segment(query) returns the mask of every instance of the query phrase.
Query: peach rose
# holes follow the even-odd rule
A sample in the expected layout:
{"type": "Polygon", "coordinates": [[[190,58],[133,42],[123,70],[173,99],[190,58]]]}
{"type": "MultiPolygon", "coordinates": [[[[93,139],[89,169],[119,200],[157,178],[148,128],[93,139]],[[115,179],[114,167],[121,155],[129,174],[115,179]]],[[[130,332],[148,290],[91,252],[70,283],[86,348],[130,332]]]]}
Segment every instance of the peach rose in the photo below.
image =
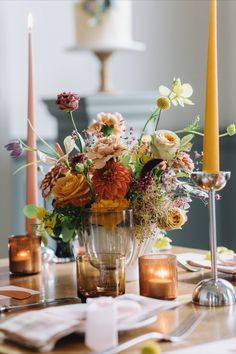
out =
{"type": "Polygon", "coordinates": [[[186,221],[187,220],[185,211],[182,209],[176,207],[172,207],[174,208],[169,209],[165,215],[159,220],[158,226],[160,229],[168,231],[176,229],[180,229],[186,221]]]}
{"type": "Polygon", "coordinates": [[[117,136],[115,135],[111,135],[108,137],[101,138],[97,140],[93,147],[89,148],[88,147],[87,157],[93,161],[94,166],[98,169],[102,168],[105,166],[106,162],[113,158],[121,156],[127,149],[122,143],[121,139],[117,136]]]}
{"type": "Polygon", "coordinates": [[[120,135],[121,133],[121,129],[124,124],[124,122],[123,118],[121,114],[117,112],[115,113],[104,113],[102,112],[97,115],[97,120],[94,120],[89,126],[87,130],[91,134],[95,133],[95,134],[100,132],[105,126],[113,128],[112,129],[112,134],[116,135],[120,135]]]}
{"type": "Polygon", "coordinates": [[[55,208],[56,206],[65,207],[68,203],[76,207],[85,205],[89,203],[90,199],[90,189],[88,184],[83,174],[79,174],[75,175],[69,173],[64,177],[59,178],[56,183],[52,190],[52,192],[56,199],[54,204],[55,208]]]}
{"type": "Polygon", "coordinates": [[[158,130],[153,133],[151,137],[152,138],[151,147],[154,158],[159,158],[165,160],[169,160],[173,158],[180,146],[180,140],[178,136],[173,132],[168,130],[158,130]]]}

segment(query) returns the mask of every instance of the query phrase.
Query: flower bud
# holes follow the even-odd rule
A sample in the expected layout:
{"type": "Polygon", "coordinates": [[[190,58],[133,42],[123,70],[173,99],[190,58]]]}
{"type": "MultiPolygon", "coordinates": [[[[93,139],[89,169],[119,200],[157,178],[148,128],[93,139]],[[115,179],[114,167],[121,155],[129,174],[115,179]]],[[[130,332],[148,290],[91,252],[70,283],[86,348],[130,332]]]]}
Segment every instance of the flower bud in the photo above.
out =
{"type": "Polygon", "coordinates": [[[227,129],[227,134],[230,136],[234,136],[232,135],[236,134],[236,128],[235,124],[231,124],[227,127],[226,131],[227,129]]]}
{"type": "Polygon", "coordinates": [[[75,166],[75,170],[80,173],[82,173],[84,170],[84,165],[81,163],[77,163],[75,166]]]}
{"type": "Polygon", "coordinates": [[[92,160],[91,159],[87,159],[86,161],[86,165],[89,166],[91,166],[92,162],[92,160]]]}
{"type": "Polygon", "coordinates": [[[157,106],[162,110],[167,110],[171,107],[171,103],[169,98],[162,96],[160,97],[156,100],[156,102],[157,106]]]}

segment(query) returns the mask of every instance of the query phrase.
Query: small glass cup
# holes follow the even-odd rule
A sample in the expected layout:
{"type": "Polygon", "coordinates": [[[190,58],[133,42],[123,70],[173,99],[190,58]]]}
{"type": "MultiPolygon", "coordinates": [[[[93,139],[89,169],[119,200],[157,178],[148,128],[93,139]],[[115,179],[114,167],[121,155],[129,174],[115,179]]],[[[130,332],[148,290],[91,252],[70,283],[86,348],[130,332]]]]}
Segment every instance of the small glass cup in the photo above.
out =
{"type": "Polygon", "coordinates": [[[9,268],[11,273],[18,275],[22,275],[35,274],[41,272],[41,237],[37,236],[19,235],[15,235],[8,238],[9,260],[9,268]]]}
{"type": "Polygon", "coordinates": [[[169,300],[177,298],[177,263],[176,256],[171,254],[151,254],[139,257],[139,273],[140,295],[141,295],[153,298],[169,300]]]}
{"type": "Polygon", "coordinates": [[[101,254],[79,255],[76,260],[77,266],[77,288],[78,296],[84,303],[88,297],[109,296],[116,297],[116,296],[124,294],[125,290],[125,257],[118,254],[113,253],[109,254],[101,254]]]}

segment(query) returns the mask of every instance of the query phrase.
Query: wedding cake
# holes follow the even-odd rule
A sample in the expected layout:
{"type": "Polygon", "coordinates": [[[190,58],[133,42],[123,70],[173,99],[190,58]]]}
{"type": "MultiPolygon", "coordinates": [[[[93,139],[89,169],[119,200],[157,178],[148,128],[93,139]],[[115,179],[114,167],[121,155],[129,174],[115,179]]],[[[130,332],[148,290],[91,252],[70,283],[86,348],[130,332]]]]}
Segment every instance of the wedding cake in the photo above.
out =
{"type": "Polygon", "coordinates": [[[132,41],[132,5],[131,0],[78,0],[75,4],[75,19],[76,41],[76,45],[86,49],[99,50],[132,49],[143,49],[143,44],[132,41]]]}

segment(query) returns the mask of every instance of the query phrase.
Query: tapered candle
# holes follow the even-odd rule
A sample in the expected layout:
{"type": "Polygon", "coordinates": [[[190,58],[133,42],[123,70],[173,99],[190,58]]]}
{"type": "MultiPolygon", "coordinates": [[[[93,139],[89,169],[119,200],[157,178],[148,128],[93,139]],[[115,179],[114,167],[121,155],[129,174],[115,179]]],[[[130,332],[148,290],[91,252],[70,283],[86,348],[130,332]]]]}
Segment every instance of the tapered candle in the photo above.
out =
{"type": "MultiPolygon", "coordinates": [[[[33,130],[31,129],[35,127],[34,95],[33,76],[33,64],[32,41],[32,36],[33,18],[31,13],[28,16],[28,110],[27,133],[27,145],[35,149],[36,149],[36,136],[33,130]]],[[[26,170],[26,204],[38,204],[38,192],[37,169],[37,155],[35,151],[27,151],[26,158],[27,167],[26,170]]],[[[30,219],[26,218],[25,221],[26,234],[34,234],[34,230],[32,228],[32,224],[35,224],[37,220],[30,219]]]]}
{"type": "Polygon", "coordinates": [[[217,61],[217,4],[216,0],[210,0],[209,32],[208,45],[208,56],[207,69],[206,90],[205,112],[204,127],[204,135],[203,158],[203,171],[210,173],[219,173],[219,133],[218,110],[218,84],[217,61]]]}

